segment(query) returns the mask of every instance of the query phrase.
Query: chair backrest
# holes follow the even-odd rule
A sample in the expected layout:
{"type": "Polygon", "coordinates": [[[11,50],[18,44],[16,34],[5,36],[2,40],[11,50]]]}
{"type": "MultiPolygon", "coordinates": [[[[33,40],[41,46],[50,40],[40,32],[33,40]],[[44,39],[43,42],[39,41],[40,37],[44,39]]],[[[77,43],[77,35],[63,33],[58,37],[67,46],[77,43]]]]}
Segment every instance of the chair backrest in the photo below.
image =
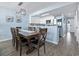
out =
{"type": "Polygon", "coordinates": [[[17,28],[11,28],[12,38],[16,40],[19,39],[18,35],[19,29],[17,28]]]}
{"type": "Polygon", "coordinates": [[[17,27],[15,28],[21,29],[21,27],[17,27]]]}
{"type": "Polygon", "coordinates": [[[18,28],[15,28],[15,35],[17,40],[21,39],[20,38],[18,34],[19,30],[18,28]]]}
{"type": "Polygon", "coordinates": [[[16,38],[15,33],[15,28],[10,27],[12,28],[11,29],[12,39],[15,39],[16,38]]]}
{"type": "Polygon", "coordinates": [[[15,31],[16,29],[19,33],[19,30],[22,28],[20,27],[16,27],[15,31]]]}
{"type": "Polygon", "coordinates": [[[39,33],[36,35],[35,36],[37,40],[36,46],[37,44],[38,46],[38,48],[43,45],[45,44],[45,42],[47,34],[47,28],[39,28],[39,33]]]}
{"type": "Polygon", "coordinates": [[[45,42],[47,35],[47,28],[39,28],[39,31],[41,35],[41,40],[44,40],[45,42]]]}

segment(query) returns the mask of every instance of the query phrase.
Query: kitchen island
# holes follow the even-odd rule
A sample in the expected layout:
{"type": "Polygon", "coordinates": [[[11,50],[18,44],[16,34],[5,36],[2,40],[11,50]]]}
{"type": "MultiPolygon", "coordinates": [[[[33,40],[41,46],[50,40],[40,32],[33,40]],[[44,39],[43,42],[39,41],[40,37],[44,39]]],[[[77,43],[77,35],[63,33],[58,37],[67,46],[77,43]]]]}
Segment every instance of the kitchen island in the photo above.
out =
{"type": "Polygon", "coordinates": [[[48,32],[47,30],[47,37],[46,41],[57,45],[59,41],[59,31],[58,26],[54,25],[50,25],[40,24],[36,25],[38,24],[31,24],[33,25],[29,25],[29,27],[34,28],[35,26],[36,29],[43,28],[47,28],[48,32]]]}

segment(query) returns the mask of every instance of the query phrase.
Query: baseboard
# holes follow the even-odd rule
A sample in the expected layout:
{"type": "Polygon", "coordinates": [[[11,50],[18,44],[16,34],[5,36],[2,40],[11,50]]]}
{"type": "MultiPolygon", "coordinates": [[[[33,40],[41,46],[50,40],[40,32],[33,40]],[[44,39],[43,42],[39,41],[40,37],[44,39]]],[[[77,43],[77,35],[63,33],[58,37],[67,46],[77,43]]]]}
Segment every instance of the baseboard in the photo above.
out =
{"type": "Polygon", "coordinates": [[[52,43],[56,45],[58,45],[58,40],[57,42],[48,40],[46,40],[47,42],[52,43]]]}
{"type": "MultiPolygon", "coordinates": [[[[52,43],[56,45],[58,45],[58,40],[57,42],[48,40],[46,40],[47,42],[52,43]]],[[[7,41],[7,40],[11,40],[11,38],[6,38],[8,39],[4,39],[0,40],[0,42],[7,41]]]]}
{"type": "Polygon", "coordinates": [[[1,39],[0,42],[7,41],[7,40],[11,40],[11,38],[6,38],[8,39],[1,39]]]}

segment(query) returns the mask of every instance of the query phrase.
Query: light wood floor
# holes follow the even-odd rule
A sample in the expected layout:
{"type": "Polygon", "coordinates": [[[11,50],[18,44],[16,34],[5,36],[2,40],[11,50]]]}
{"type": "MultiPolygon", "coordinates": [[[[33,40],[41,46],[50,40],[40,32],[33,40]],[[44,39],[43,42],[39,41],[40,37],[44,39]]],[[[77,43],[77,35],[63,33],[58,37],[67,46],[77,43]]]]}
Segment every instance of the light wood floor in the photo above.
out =
{"type": "MultiPolygon", "coordinates": [[[[79,56],[79,49],[78,45],[76,41],[76,39],[73,33],[67,33],[67,35],[62,39],[60,39],[60,41],[58,45],[55,45],[50,43],[46,43],[46,54],[44,54],[44,51],[42,46],[40,49],[40,55],[43,56],[79,56]]],[[[10,39],[9,41],[3,42],[0,43],[0,55],[3,56],[19,56],[19,51],[17,51],[16,52],[15,47],[12,46],[12,43],[10,39]]],[[[24,56],[37,56],[37,51],[35,50],[31,53],[27,55],[26,55],[25,50],[26,52],[26,48],[24,46],[22,55],[24,56]]]]}

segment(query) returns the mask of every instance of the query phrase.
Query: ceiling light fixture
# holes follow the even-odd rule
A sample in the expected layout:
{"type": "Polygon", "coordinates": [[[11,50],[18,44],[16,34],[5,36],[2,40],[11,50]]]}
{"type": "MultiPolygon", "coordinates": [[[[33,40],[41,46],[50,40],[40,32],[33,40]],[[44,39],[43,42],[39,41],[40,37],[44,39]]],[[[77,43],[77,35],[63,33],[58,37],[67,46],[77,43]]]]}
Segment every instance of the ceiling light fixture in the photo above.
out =
{"type": "Polygon", "coordinates": [[[16,14],[25,15],[26,15],[26,10],[20,6],[24,3],[22,2],[21,2],[17,5],[19,6],[16,12],[16,14]]]}

